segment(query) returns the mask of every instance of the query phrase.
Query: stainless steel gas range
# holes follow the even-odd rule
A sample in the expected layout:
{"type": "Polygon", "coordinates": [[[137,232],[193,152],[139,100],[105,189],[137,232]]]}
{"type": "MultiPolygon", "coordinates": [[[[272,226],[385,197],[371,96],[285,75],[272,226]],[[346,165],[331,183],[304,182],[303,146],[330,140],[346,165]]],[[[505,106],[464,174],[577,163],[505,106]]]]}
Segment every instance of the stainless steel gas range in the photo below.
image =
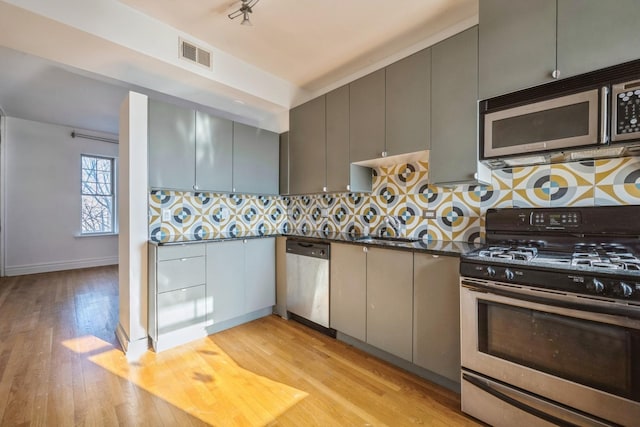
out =
{"type": "Polygon", "coordinates": [[[487,246],[464,256],[461,263],[461,327],[462,411],[495,426],[534,425],[640,425],[640,206],[515,209],[490,209],[486,216],[487,246]]]}

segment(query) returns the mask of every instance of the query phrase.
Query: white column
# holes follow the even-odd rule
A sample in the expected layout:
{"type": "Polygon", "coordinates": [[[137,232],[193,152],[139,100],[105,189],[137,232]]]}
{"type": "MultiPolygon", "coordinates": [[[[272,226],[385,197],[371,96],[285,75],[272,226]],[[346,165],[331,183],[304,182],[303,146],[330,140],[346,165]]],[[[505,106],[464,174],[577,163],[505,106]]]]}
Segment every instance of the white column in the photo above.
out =
{"type": "Polygon", "coordinates": [[[147,317],[148,231],[147,135],[148,97],[134,92],[130,92],[121,106],[120,115],[118,181],[119,247],[119,322],[116,334],[129,360],[135,360],[148,349],[147,317]]]}

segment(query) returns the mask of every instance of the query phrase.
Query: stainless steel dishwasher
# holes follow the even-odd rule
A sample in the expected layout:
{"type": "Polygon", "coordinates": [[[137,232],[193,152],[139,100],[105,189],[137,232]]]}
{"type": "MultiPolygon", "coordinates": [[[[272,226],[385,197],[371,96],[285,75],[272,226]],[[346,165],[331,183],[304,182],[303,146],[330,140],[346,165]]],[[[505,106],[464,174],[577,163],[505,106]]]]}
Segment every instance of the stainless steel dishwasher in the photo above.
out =
{"type": "Polygon", "coordinates": [[[294,239],[287,239],[286,248],[287,294],[287,312],[291,318],[323,332],[335,336],[335,332],[329,329],[329,272],[330,248],[329,244],[311,242],[294,239]]]}

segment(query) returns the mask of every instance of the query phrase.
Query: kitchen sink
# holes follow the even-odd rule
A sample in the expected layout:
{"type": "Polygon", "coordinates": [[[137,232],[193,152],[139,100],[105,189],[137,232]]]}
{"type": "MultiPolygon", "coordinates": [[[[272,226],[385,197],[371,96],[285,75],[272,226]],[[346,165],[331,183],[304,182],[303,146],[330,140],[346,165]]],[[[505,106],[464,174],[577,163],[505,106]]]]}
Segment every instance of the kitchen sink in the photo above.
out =
{"type": "Polygon", "coordinates": [[[376,243],[391,244],[406,243],[410,243],[418,241],[420,239],[400,237],[384,236],[360,236],[355,239],[355,241],[363,243],[376,243]]]}

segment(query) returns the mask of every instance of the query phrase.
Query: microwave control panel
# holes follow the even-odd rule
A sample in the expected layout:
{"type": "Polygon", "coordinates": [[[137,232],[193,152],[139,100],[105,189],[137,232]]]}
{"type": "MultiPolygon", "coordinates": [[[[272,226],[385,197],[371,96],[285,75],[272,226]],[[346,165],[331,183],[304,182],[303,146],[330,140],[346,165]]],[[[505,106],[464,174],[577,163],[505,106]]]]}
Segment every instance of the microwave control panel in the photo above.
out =
{"type": "Polygon", "coordinates": [[[614,117],[612,122],[613,126],[612,133],[612,141],[624,140],[640,138],[640,81],[636,81],[619,84],[613,86],[612,101],[614,105],[613,111],[614,117]]]}

